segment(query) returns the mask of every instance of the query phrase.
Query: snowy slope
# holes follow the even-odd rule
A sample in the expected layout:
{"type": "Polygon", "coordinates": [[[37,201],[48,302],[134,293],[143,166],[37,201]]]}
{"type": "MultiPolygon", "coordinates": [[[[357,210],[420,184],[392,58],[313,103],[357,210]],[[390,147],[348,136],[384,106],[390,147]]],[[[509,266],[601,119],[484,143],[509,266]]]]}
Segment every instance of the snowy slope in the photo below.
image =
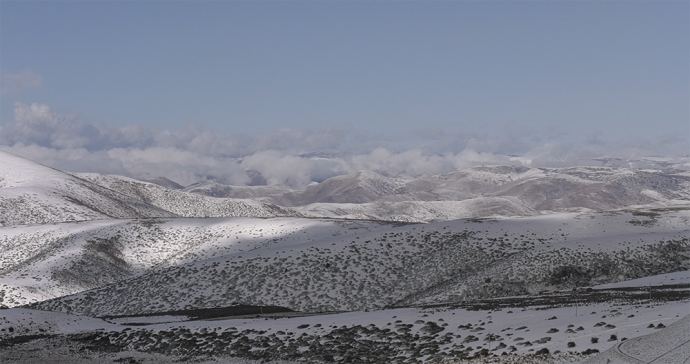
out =
{"type": "Polygon", "coordinates": [[[317,203],[292,208],[304,216],[311,217],[321,217],[394,221],[409,222],[418,222],[441,221],[472,218],[536,216],[538,212],[524,205],[518,199],[511,197],[485,197],[468,199],[461,201],[413,201],[391,202],[378,202],[358,204],[346,203],[317,203]]]}
{"type": "Polygon", "coordinates": [[[66,221],[79,221],[112,218],[125,218],[159,216],[164,217],[174,216],[174,214],[141,201],[134,200],[112,191],[67,174],[41,165],[0,150],[0,225],[39,224],[66,221]]]}
{"type": "Polygon", "coordinates": [[[14,306],[76,293],[142,274],[155,267],[173,266],[230,254],[258,249],[273,244],[279,239],[285,247],[317,237],[354,234],[362,229],[382,228],[380,224],[360,222],[331,223],[300,219],[209,218],[205,219],[169,219],[113,220],[31,226],[0,227],[0,304],[14,306]],[[307,230],[312,237],[304,237],[307,230]]]}
{"type": "Polygon", "coordinates": [[[210,197],[167,188],[155,184],[115,175],[105,175],[89,173],[80,173],[73,175],[98,185],[118,192],[132,199],[153,205],[182,217],[261,217],[294,216],[294,211],[274,205],[246,199],[222,198],[210,197]]]}
{"type": "Polygon", "coordinates": [[[174,217],[178,216],[189,217],[245,216],[258,217],[294,216],[296,212],[273,205],[249,200],[214,198],[163,187],[155,184],[118,176],[108,176],[96,174],[68,174],[41,165],[5,152],[0,152],[0,226],[53,223],[58,222],[96,220],[114,218],[174,217]]]}
{"type": "Polygon", "coordinates": [[[617,364],[640,363],[687,363],[690,359],[690,314],[663,329],[643,336],[642,336],[618,343],[613,347],[600,355],[585,361],[581,364],[617,364]]]}
{"type": "Polygon", "coordinates": [[[20,308],[0,311],[0,338],[5,339],[28,335],[69,334],[92,331],[100,329],[121,330],[117,325],[111,324],[100,319],[71,315],[60,313],[26,309],[20,308]]]}
{"type": "Polygon", "coordinates": [[[403,179],[386,177],[370,171],[361,171],[356,173],[340,176],[333,177],[321,183],[308,187],[306,190],[295,193],[285,195],[280,201],[284,204],[290,206],[299,206],[317,202],[328,203],[364,203],[378,200],[384,197],[394,196],[403,193],[401,189],[407,181],[403,179]]]}
{"type": "Polygon", "coordinates": [[[285,186],[236,186],[225,185],[212,181],[205,181],[190,185],[184,188],[183,191],[212,197],[219,197],[245,199],[253,199],[260,200],[269,198],[270,196],[287,194],[295,191],[285,186]]]}
{"type": "MultiPolygon", "coordinates": [[[[639,211],[598,214],[560,214],[527,218],[496,220],[465,220],[419,225],[389,226],[369,223],[361,226],[325,221],[308,228],[297,219],[293,230],[285,230],[287,219],[265,220],[252,226],[253,231],[267,235],[253,241],[253,248],[239,251],[233,240],[211,239],[177,258],[169,258],[167,266],[97,289],[35,304],[37,308],[90,315],[129,314],[232,305],[238,303],[260,305],[278,305],[302,311],[360,310],[399,305],[424,304],[482,298],[521,295],[556,289],[568,289],[690,269],[690,209],[677,209],[669,211],[639,211]]],[[[227,231],[234,224],[232,220],[217,226],[214,234],[248,233],[240,224],[227,231]]],[[[183,225],[177,220],[171,227],[183,225]]]]}
{"type": "MultiPolygon", "coordinates": [[[[241,316],[222,319],[154,323],[143,326],[127,326],[127,320],[102,320],[53,312],[20,309],[0,310],[0,337],[6,339],[29,334],[64,334],[71,348],[88,347],[97,356],[103,357],[103,352],[133,351],[204,358],[222,355],[271,361],[279,359],[325,361],[344,363],[372,363],[438,362],[455,363],[483,352],[498,355],[508,352],[512,355],[483,359],[475,359],[474,363],[556,363],[577,361],[588,357],[580,353],[602,352],[613,347],[619,347],[629,355],[636,351],[648,354],[662,353],[676,342],[687,336],[687,306],[690,301],[686,300],[667,302],[655,300],[581,304],[576,311],[574,306],[556,307],[535,306],[529,307],[506,307],[490,310],[472,310],[443,306],[432,308],[407,308],[339,313],[299,317],[284,317],[276,316],[254,317],[241,316]],[[557,354],[542,361],[531,355],[544,349],[557,354]],[[79,336],[68,336],[87,332],[79,336]]],[[[16,345],[9,351],[0,350],[0,359],[21,351],[23,347],[16,345]]],[[[607,363],[608,353],[592,358],[591,364],[607,363]]],[[[682,363],[688,356],[686,351],[683,359],[666,363],[682,363]]]]}

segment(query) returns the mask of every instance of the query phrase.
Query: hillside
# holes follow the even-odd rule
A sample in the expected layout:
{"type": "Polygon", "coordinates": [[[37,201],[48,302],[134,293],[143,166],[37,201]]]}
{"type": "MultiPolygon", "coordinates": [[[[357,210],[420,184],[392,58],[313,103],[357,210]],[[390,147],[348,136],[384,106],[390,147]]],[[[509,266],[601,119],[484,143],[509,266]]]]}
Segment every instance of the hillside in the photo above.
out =
{"type": "Polygon", "coordinates": [[[67,221],[78,221],[117,218],[158,217],[171,217],[175,214],[142,201],[130,198],[111,190],[94,184],[79,178],[8,153],[0,151],[0,225],[39,224],[67,221]]]}
{"type": "Polygon", "coordinates": [[[68,174],[5,152],[0,152],[0,226],[41,224],[72,221],[84,221],[109,219],[165,217],[198,217],[243,216],[262,217],[295,216],[293,211],[270,204],[247,200],[208,197],[167,188],[155,184],[118,176],[111,176],[95,174],[68,174]]]}
{"type": "MultiPolygon", "coordinates": [[[[96,316],[145,313],[193,308],[230,306],[234,304],[277,305],[300,311],[346,311],[529,294],[544,290],[567,289],[690,269],[690,209],[629,211],[601,214],[560,214],[519,219],[456,221],[429,224],[392,226],[368,223],[319,222],[306,223],[300,220],[281,219],[235,225],[231,219],[209,228],[205,241],[168,261],[166,265],[97,289],[34,304],[35,308],[96,316]],[[245,234],[249,231],[262,235],[248,242],[233,234],[245,234]]],[[[158,226],[169,237],[199,223],[172,221],[158,226]]]]}
{"type": "Polygon", "coordinates": [[[275,195],[281,195],[293,192],[293,190],[287,187],[279,186],[235,186],[225,185],[212,181],[206,181],[202,182],[196,183],[182,189],[183,191],[206,196],[213,197],[227,198],[248,199],[263,200],[275,195]]]}
{"type": "Polygon", "coordinates": [[[390,202],[378,202],[358,204],[348,203],[315,203],[304,206],[291,208],[306,217],[320,217],[408,222],[415,222],[419,223],[435,221],[442,221],[473,218],[496,217],[515,217],[539,215],[539,212],[525,206],[516,197],[487,197],[467,199],[460,201],[412,201],[390,202]]]}
{"type": "Polygon", "coordinates": [[[380,229],[381,225],[376,223],[356,222],[339,223],[289,218],[268,219],[244,218],[211,218],[183,219],[168,219],[113,220],[28,226],[0,227],[0,304],[14,306],[72,294],[143,274],[156,267],[170,267],[215,257],[258,249],[273,244],[279,240],[284,244],[299,244],[332,235],[353,235],[364,229],[380,229]]]}
{"type": "Polygon", "coordinates": [[[294,211],[271,204],[254,201],[249,199],[223,198],[211,197],[168,188],[156,184],[120,176],[85,173],[78,173],[73,175],[98,185],[120,193],[134,200],[153,205],[170,212],[180,217],[261,217],[294,216],[294,211]]]}

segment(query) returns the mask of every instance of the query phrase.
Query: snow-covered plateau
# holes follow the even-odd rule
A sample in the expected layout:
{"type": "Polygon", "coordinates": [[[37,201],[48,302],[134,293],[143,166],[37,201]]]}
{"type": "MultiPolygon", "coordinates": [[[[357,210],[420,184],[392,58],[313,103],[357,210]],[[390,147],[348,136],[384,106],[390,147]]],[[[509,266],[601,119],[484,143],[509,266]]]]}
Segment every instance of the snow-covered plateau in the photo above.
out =
{"type": "Polygon", "coordinates": [[[390,178],[367,172],[332,178],[299,192],[278,186],[225,186],[207,182],[183,188],[161,178],[154,183],[110,175],[64,173],[0,151],[0,308],[0,362],[36,363],[167,362],[243,363],[257,360],[281,363],[305,362],[376,363],[460,362],[491,363],[690,363],[690,173],[676,169],[638,170],[607,167],[544,169],[504,166],[477,167],[444,175],[390,178]]]}

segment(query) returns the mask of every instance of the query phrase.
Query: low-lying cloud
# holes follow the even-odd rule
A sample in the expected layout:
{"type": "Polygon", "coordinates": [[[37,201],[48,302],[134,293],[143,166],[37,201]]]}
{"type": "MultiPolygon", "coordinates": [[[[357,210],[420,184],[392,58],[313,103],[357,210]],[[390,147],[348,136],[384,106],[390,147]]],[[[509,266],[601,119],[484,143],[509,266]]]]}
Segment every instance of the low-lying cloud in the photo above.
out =
{"type": "Polygon", "coordinates": [[[496,136],[457,132],[447,133],[436,130],[421,130],[395,140],[389,136],[367,134],[350,128],[326,128],[318,130],[285,129],[261,135],[242,135],[218,133],[195,123],[180,131],[159,130],[139,125],[120,127],[98,126],[81,120],[78,115],[61,115],[46,105],[15,103],[15,120],[0,127],[0,149],[16,154],[52,167],[71,172],[91,172],[123,175],[136,178],[166,177],[184,186],[209,179],[225,184],[246,185],[255,182],[257,173],[266,184],[303,188],[313,182],[319,182],[331,177],[367,169],[387,176],[431,174],[438,174],[479,165],[507,164],[534,167],[558,167],[580,165],[600,165],[608,163],[630,166],[628,160],[634,160],[632,167],[645,167],[652,163],[639,160],[652,155],[673,157],[676,168],[690,169],[687,137],[668,136],[655,140],[643,140],[604,142],[598,137],[577,145],[542,136],[522,136],[514,132],[503,132],[496,136]]]}

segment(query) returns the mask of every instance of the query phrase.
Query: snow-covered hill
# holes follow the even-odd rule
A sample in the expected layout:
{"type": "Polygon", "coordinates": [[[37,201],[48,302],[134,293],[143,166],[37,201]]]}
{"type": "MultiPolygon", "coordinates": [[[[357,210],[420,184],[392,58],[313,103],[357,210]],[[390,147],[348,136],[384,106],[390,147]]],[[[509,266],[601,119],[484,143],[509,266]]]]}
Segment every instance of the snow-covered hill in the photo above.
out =
{"type": "Polygon", "coordinates": [[[5,152],[0,151],[0,225],[39,224],[67,221],[77,221],[116,218],[151,217],[171,217],[175,214],[147,203],[128,198],[116,192],[70,175],[5,152]]]}
{"type": "Polygon", "coordinates": [[[28,226],[0,227],[0,304],[14,306],[72,294],[143,274],[153,268],[175,266],[215,257],[255,250],[280,242],[286,246],[303,243],[333,236],[351,236],[361,231],[383,228],[379,223],[355,222],[337,222],[287,218],[270,219],[242,218],[213,218],[179,219],[112,220],[28,226]]]}
{"type": "Polygon", "coordinates": [[[69,174],[47,167],[8,153],[0,151],[0,226],[53,223],[58,222],[96,220],[116,218],[182,217],[237,216],[269,217],[295,215],[293,211],[270,204],[247,200],[220,198],[214,198],[167,188],[155,184],[117,176],[107,176],[95,174],[69,174]]]}
{"type": "Polygon", "coordinates": [[[115,175],[106,175],[87,173],[73,174],[80,178],[122,194],[132,199],[153,205],[170,212],[180,217],[261,217],[294,216],[294,211],[271,204],[259,202],[248,199],[224,198],[211,197],[168,188],[155,184],[115,175]]]}
{"type": "MultiPolygon", "coordinates": [[[[171,251],[162,264],[139,275],[93,290],[34,304],[35,308],[96,316],[155,312],[194,308],[230,306],[234,304],[277,305],[300,311],[358,310],[527,294],[544,290],[567,289],[690,269],[690,210],[684,207],[670,210],[624,211],[601,214],[562,214],[516,219],[460,221],[392,226],[368,222],[316,221],[289,218],[262,220],[172,220],[155,225],[160,238],[171,251]],[[190,231],[203,239],[189,243],[190,231]]],[[[137,240],[154,233],[140,227],[111,229],[108,236],[116,236],[136,257],[137,240]]],[[[35,272],[36,267],[12,272],[11,282],[31,282],[28,272],[35,272]]],[[[11,290],[23,294],[39,285],[33,283],[11,290]]],[[[55,284],[46,272],[40,278],[55,284]]]]}
{"type": "Polygon", "coordinates": [[[527,207],[514,197],[485,197],[454,201],[412,201],[390,202],[378,202],[358,204],[346,203],[316,203],[292,208],[307,217],[320,217],[409,222],[416,222],[420,223],[434,221],[442,221],[473,218],[502,217],[514,217],[538,215],[539,212],[527,207]]]}
{"type": "Polygon", "coordinates": [[[196,183],[182,189],[183,191],[212,197],[220,197],[244,199],[249,199],[262,200],[270,198],[272,196],[281,195],[294,192],[292,189],[282,186],[235,186],[225,185],[212,181],[206,181],[202,182],[196,183]]]}

